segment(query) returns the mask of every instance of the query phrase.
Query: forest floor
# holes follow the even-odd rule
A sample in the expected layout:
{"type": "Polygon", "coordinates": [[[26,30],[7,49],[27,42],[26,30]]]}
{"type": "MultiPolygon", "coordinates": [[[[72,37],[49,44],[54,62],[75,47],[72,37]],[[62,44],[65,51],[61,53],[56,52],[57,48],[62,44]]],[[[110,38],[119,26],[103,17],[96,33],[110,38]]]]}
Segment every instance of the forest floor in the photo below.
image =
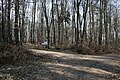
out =
{"type": "Polygon", "coordinates": [[[30,49],[30,51],[33,51],[34,55],[35,55],[39,56],[35,58],[30,61],[28,61],[22,64],[10,65],[12,64],[0,65],[0,77],[2,80],[120,80],[120,53],[114,54],[95,55],[91,55],[73,54],[61,52],[57,52],[49,51],[42,50],[30,49]],[[4,79],[2,78],[1,77],[4,77],[4,79]],[[7,76],[9,77],[6,77],[7,76]]]}

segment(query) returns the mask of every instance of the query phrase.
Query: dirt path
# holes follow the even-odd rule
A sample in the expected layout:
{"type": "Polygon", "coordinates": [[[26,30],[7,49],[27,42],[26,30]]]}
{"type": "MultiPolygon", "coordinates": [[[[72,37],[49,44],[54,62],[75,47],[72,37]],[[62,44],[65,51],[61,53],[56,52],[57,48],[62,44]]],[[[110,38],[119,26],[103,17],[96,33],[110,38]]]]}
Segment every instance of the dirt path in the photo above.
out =
{"type": "Polygon", "coordinates": [[[46,62],[45,64],[49,70],[45,75],[43,78],[45,79],[43,80],[120,80],[120,54],[110,54],[102,56],[85,55],[77,54],[70,54],[58,52],[47,51],[39,50],[31,50],[33,51],[39,55],[41,55],[42,54],[52,56],[48,59],[52,59],[52,62],[48,62],[48,63],[46,62]]]}
{"type": "Polygon", "coordinates": [[[10,76],[8,77],[12,79],[3,79],[5,80],[120,80],[120,54],[110,54],[101,56],[87,55],[75,54],[71,54],[59,52],[46,51],[40,50],[31,49],[36,56],[38,57],[32,58],[32,60],[22,64],[14,65],[5,65],[0,66],[0,77],[1,79],[1,75],[10,76]],[[18,79],[13,79],[16,78],[18,79]]]}

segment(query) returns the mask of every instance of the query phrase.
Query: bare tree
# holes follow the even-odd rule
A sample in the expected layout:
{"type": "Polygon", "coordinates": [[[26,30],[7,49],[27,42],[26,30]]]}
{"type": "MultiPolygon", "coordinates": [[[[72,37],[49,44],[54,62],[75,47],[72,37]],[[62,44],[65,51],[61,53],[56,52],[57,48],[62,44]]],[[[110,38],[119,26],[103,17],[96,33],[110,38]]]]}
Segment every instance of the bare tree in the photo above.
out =
{"type": "Polygon", "coordinates": [[[7,16],[8,14],[7,20],[8,18],[8,25],[7,23],[8,29],[8,37],[10,38],[8,40],[11,44],[12,40],[12,36],[11,27],[10,17],[11,7],[11,0],[8,0],[8,12],[7,16]]]}
{"type": "Polygon", "coordinates": [[[4,20],[4,1],[2,0],[2,41],[6,40],[5,39],[5,33],[4,35],[5,30],[3,29],[5,29],[4,20]]]}
{"type": "Polygon", "coordinates": [[[15,3],[15,25],[14,32],[15,36],[14,34],[15,38],[15,44],[18,45],[19,43],[19,33],[18,35],[19,31],[18,19],[19,17],[19,0],[16,0],[15,3]]]}

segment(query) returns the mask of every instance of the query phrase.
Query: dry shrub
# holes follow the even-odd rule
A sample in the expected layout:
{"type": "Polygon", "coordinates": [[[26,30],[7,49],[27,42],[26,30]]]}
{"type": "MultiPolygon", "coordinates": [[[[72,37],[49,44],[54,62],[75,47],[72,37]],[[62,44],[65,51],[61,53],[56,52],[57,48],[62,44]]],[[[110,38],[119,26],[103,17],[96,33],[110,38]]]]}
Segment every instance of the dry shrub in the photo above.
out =
{"type": "Polygon", "coordinates": [[[28,43],[24,43],[23,46],[27,48],[36,49],[37,49],[41,46],[38,44],[34,44],[28,43]]]}
{"type": "Polygon", "coordinates": [[[82,49],[82,54],[93,55],[95,54],[95,50],[94,50],[87,46],[88,47],[83,46],[82,49]]]}
{"type": "Polygon", "coordinates": [[[98,46],[99,45],[95,45],[94,46],[90,46],[90,47],[87,46],[83,46],[83,49],[81,50],[83,50],[85,54],[99,54],[97,55],[106,54],[116,53],[120,50],[119,49],[110,45],[106,45],[108,46],[104,45],[98,46]]]}
{"type": "Polygon", "coordinates": [[[9,63],[22,62],[29,60],[32,58],[32,52],[27,50],[25,47],[12,45],[7,43],[0,43],[1,44],[0,47],[0,63],[9,63]]]}
{"type": "Polygon", "coordinates": [[[108,46],[104,45],[99,46],[96,44],[90,45],[90,46],[86,43],[85,42],[82,46],[82,49],[80,44],[73,44],[68,46],[68,49],[81,54],[90,55],[97,55],[95,54],[99,55],[104,54],[117,53],[119,50],[120,52],[120,48],[114,47],[116,46],[106,45],[108,46]]]}

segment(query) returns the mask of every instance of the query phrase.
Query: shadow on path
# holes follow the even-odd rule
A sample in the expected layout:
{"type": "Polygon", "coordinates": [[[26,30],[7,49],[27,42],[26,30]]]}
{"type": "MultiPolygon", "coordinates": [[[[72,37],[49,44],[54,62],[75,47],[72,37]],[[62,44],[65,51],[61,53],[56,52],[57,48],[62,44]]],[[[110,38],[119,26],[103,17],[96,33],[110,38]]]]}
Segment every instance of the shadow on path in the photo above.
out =
{"type": "Polygon", "coordinates": [[[36,56],[32,61],[28,61],[24,64],[14,65],[5,65],[0,67],[0,74],[11,75],[9,76],[17,77],[23,80],[120,80],[120,54],[115,54],[100,56],[85,55],[77,54],[72,54],[57,52],[48,51],[38,50],[34,50],[36,49],[32,50],[36,56]]]}

